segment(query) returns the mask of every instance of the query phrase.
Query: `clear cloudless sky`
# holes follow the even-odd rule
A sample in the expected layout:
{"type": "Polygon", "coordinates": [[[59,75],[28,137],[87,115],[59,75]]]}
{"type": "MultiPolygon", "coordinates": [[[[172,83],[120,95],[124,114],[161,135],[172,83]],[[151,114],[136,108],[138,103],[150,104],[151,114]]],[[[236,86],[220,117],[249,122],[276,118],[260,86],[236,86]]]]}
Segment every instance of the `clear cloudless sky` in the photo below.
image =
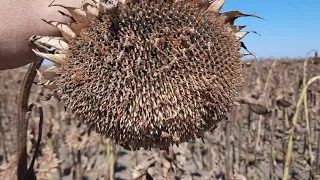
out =
{"type": "Polygon", "coordinates": [[[244,13],[251,14],[255,13],[257,15],[266,19],[268,21],[249,17],[240,18],[234,23],[238,25],[248,25],[244,30],[254,30],[261,34],[260,36],[253,33],[248,35],[243,39],[248,49],[254,53],[259,58],[283,58],[287,57],[292,58],[302,58],[306,57],[307,52],[313,49],[320,51],[320,0],[303,0],[305,1],[297,0],[227,0],[222,10],[222,12],[233,10],[238,10],[244,13]]]}
{"type": "Polygon", "coordinates": [[[222,12],[233,10],[238,10],[244,13],[251,14],[255,13],[257,15],[266,19],[267,21],[250,17],[245,17],[237,19],[235,23],[237,25],[248,25],[244,30],[253,30],[258,32],[262,36],[252,33],[248,34],[243,40],[249,50],[255,54],[258,59],[263,58],[302,58],[306,57],[307,52],[313,49],[320,51],[320,0],[303,0],[305,1],[297,0],[227,0],[221,11],[222,12]]]}

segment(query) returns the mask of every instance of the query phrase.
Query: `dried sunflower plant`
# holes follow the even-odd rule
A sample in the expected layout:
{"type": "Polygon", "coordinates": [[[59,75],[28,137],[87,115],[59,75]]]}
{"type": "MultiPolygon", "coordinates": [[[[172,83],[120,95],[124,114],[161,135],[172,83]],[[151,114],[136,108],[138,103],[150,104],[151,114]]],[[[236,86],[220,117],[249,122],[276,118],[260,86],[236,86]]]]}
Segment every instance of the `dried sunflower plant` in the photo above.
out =
{"type": "Polygon", "coordinates": [[[261,18],[253,14],[244,14],[238,11],[219,13],[225,0],[207,1],[200,1],[188,0],[182,1],[150,0],[130,1],[102,0],[98,1],[90,0],[83,4],[82,8],[67,7],[63,5],[55,4],[49,5],[64,7],[73,21],[69,23],[43,20],[61,31],[62,37],[54,37],[34,35],[29,40],[36,55],[54,62],[54,66],[42,72],[42,80],[41,85],[45,88],[54,89],[58,99],[62,101],[67,109],[91,129],[112,140],[126,149],[135,150],[142,148],[148,149],[153,148],[167,149],[169,146],[202,137],[204,132],[214,130],[220,121],[226,120],[230,109],[233,105],[239,89],[243,83],[241,58],[245,55],[240,53],[241,47],[247,49],[241,39],[247,35],[250,31],[240,31],[246,26],[235,26],[234,21],[240,17],[249,16],[261,18]]]}

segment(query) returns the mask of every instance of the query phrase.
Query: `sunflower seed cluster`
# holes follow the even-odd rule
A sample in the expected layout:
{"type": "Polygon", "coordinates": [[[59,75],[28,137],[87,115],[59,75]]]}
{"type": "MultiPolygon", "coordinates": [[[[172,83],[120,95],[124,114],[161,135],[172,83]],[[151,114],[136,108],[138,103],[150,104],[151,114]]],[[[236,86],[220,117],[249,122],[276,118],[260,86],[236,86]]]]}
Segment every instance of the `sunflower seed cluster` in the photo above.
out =
{"type": "Polygon", "coordinates": [[[56,78],[58,95],[72,113],[81,119],[89,127],[104,135],[113,139],[127,149],[135,150],[141,148],[163,148],[203,136],[204,132],[212,130],[216,127],[218,122],[227,119],[227,114],[233,102],[242,83],[240,44],[228,26],[220,16],[212,17],[192,3],[178,3],[172,4],[164,2],[159,3],[153,2],[145,3],[132,3],[118,7],[109,14],[96,19],[76,37],[69,43],[69,49],[66,53],[67,62],[59,69],[60,75],[56,78]]]}

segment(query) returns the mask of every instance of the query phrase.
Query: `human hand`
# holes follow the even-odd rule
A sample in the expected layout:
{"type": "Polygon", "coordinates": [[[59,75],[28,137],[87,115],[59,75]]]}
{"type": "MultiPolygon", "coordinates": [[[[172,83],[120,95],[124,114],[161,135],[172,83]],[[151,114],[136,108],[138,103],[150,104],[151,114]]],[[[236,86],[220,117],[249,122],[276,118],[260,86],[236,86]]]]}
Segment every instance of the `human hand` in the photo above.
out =
{"type": "MultiPolygon", "coordinates": [[[[59,31],[55,28],[42,21],[41,19],[52,20],[64,22],[69,21],[70,19],[61,15],[60,13],[57,13],[58,10],[66,12],[63,8],[55,7],[48,7],[52,2],[52,0],[34,0],[30,1],[26,0],[0,0],[1,7],[0,10],[0,70],[9,69],[20,67],[40,59],[31,50],[29,46],[28,40],[33,34],[42,35],[48,35],[55,36],[59,35],[59,31]]],[[[61,4],[72,7],[80,7],[83,1],[84,0],[56,0],[53,4],[61,4]]]]}

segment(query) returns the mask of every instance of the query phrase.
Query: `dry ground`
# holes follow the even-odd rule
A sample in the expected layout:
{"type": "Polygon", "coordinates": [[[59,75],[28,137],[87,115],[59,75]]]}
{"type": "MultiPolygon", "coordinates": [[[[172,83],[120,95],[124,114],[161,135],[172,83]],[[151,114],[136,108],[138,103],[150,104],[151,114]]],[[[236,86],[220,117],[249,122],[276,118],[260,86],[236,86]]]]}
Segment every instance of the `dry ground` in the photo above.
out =
{"type": "MultiPolygon", "coordinates": [[[[244,74],[245,83],[239,95],[240,98],[250,98],[264,104],[272,111],[266,115],[258,115],[254,106],[243,105],[235,106],[230,114],[229,122],[222,122],[218,128],[212,133],[207,133],[204,138],[204,142],[200,141],[181,144],[179,147],[174,146],[167,153],[156,150],[150,152],[142,150],[135,152],[126,151],[107,140],[101,138],[93,132],[89,133],[69,114],[65,112],[63,107],[56,100],[42,101],[39,94],[48,94],[47,90],[43,92],[38,88],[34,86],[30,102],[40,102],[44,108],[45,118],[43,128],[43,136],[41,150],[41,156],[37,159],[36,168],[38,179],[60,179],[64,180],[79,179],[166,179],[199,179],[203,180],[224,179],[250,180],[259,179],[281,179],[283,173],[285,156],[288,142],[288,131],[292,126],[291,120],[296,109],[296,105],[303,85],[303,60],[267,60],[254,63],[249,67],[245,67],[244,74]],[[282,98],[292,103],[291,107],[285,108],[276,103],[282,98]]],[[[311,153],[314,158],[310,158],[308,143],[308,135],[304,111],[301,109],[295,131],[293,148],[292,163],[290,167],[290,179],[302,180],[317,176],[320,171],[319,165],[320,127],[320,89],[319,82],[315,82],[308,90],[308,112],[310,123],[310,135],[311,153]]],[[[16,149],[16,103],[21,81],[26,70],[25,68],[0,72],[0,179],[15,179],[15,158],[14,154],[16,149]]],[[[30,120],[28,135],[29,139],[28,144],[30,159],[34,148],[38,131],[39,114],[33,110],[30,120]]],[[[308,68],[307,79],[320,74],[320,64],[310,61],[308,68]]]]}

